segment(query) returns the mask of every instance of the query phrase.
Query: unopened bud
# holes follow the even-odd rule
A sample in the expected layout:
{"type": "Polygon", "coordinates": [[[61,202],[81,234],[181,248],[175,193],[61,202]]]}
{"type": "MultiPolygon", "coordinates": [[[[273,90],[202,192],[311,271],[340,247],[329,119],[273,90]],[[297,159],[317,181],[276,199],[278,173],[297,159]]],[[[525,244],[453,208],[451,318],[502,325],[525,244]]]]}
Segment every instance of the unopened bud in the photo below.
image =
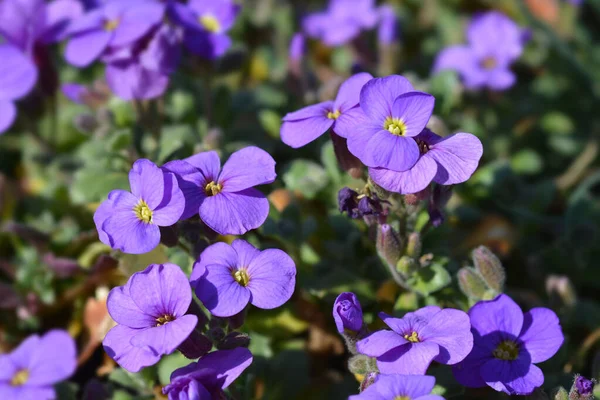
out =
{"type": "Polygon", "coordinates": [[[366,374],[362,382],[361,382],[359,390],[362,392],[368,387],[375,382],[376,378],[377,378],[378,374],[377,372],[371,372],[366,374]]]}
{"type": "Polygon", "coordinates": [[[458,275],[458,280],[459,286],[461,290],[465,295],[471,299],[476,300],[480,300],[484,298],[488,289],[487,285],[480,275],[473,268],[464,267],[459,270],[458,275]]]}
{"type": "Polygon", "coordinates": [[[595,380],[591,380],[584,377],[580,375],[576,375],[574,382],[569,393],[569,400],[587,400],[595,398],[593,394],[595,384],[595,380]]]}
{"type": "Polygon", "coordinates": [[[556,307],[565,306],[570,307],[574,306],[577,300],[575,290],[572,284],[567,276],[551,275],[546,279],[546,290],[551,300],[556,307]]]}
{"type": "Polygon", "coordinates": [[[406,255],[414,258],[418,258],[421,254],[422,246],[422,242],[421,238],[420,233],[414,232],[409,235],[407,245],[406,251],[406,255]]]}
{"type": "Polygon", "coordinates": [[[225,335],[225,331],[222,328],[218,327],[213,327],[215,328],[210,328],[207,333],[207,335],[211,340],[215,342],[219,342],[224,339],[225,335]]]}
{"type": "Polygon", "coordinates": [[[337,160],[341,168],[354,178],[359,180],[362,176],[363,166],[362,162],[349,151],[347,145],[347,140],[332,132],[330,135],[332,140],[334,151],[337,160]]]}
{"type": "Polygon", "coordinates": [[[400,258],[402,246],[398,235],[389,224],[383,224],[379,226],[376,242],[376,246],[379,256],[385,260],[391,268],[395,268],[400,258]]]}
{"type": "Polygon", "coordinates": [[[199,358],[207,353],[211,350],[212,346],[211,340],[196,330],[194,330],[190,335],[178,348],[178,349],[186,358],[193,359],[199,358]]]}
{"type": "Polygon", "coordinates": [[[418,263],[416,262],[414,258],[405,255],[401,257],[396,266],[396,270],[400,273],[406,278],[412,275],[419,267],[418,263]]]}
{"type": "Polygon", "coordinates": [[[368,180],[368,184],[372,192],[376,194],[378,198],[384,200],[388,198],[389,198],[390,194],[388,191],[381,187],[377,184],[369,177],[368,180]]]}
{"type": "Polygon", "coordinates": [[[347,331],[354,333],[358,333],[361,329],[363,325],[363,315],[361,306],[355,294],[351,292],[344,292],[339,295],[334,302],[333,309],[333,316],[338,332],[343,335],[347,331]]]}
{"type": "Polygon", "coordinates": [[[505,272],[500,261],[489,249],[484,246],[481,246],[473,251],[472,256],[475,267],[488,286],[497,293],[501,293],[503,291],[505,279],[505,272]]]}
{"type": "Polygon", "coordinates": [[[250,338],[247,334],[240,332],[231,332],[220,342],[215,346],[220,350],[228,350],[240,347],[248,347],[250,343],[250,338]]]}
{"type": "Polygon", "coordinates": [[[567,391],[562,387],[557,387],[559,388],[556,388],[552,391],[550,396],[551,400],[567,400],[569,399],[569,395],[567,391]]]}
{"type": "Polygon", "coordinates": [[[351,373],[363,375],[372,372],[377,371],[376,359],[365,355],[360,354],[351,357],[348,362],[348,368],[351,373]]]}
{"type": "Polygon", "coordinates": [[[244,324],[246,316],[246,313],[247,307],[240,312],[228,318],[228,324],[231,329],[234,330],[239,328],[244,324]]]}

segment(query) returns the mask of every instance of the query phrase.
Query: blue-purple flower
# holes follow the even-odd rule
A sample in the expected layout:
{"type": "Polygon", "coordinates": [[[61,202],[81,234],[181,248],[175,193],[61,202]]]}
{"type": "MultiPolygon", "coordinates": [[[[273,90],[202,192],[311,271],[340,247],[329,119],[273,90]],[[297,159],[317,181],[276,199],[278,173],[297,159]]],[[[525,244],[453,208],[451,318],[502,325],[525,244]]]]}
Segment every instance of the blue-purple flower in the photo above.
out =
{"type": "Polygon", "coordinates": [[[363,315],[361,306],[355,294],[350,292],[344,292],[339,295],[334,302],[333,311],[333,317],[338,331],[341,335],[347,330],[354,332],[359,332],[363,325],[363,315]]]}
{"type": "Polygon", "coordinates": [[[244,240],[237,239],[230,245],[220,242],[212,245],[205,249],[194,266],[190,280],[197,296],[211,313],[219,317],[229,317],[237,314],[243,310],[249,303],[259,308],[266,309],[276,308],[288,301],[294,292],[296,269],[294,262],[286,253],[278,249],[268,249],[260,251],[244,240]]]}
{"type": "Polygon", "coordinates": [[[253,186],[272,183],[276,177],[274,160],[268,153],[258,147],[250,146],[234,152],[221,169],[219,155],[214,151],[199,153],[183,160],[172,161],[164,165],[163,168],[176,174],[181,188],[185,196],[185,210],[181,218],[185,219],[199,213],[201,219],[209,227],[220,234],[229,234],[240,235],[250,230],[260,227],[267,218],[269,210],[269,203],[266,197],[253,186]]]}
{"type": "Polygon", "coordinates": [[[110,330],[103,341],[104,350],[121,366],[130,372],[136,372],[143,368],[157,363],[163,355],[171,353],[187,339],[194,330],[198,321],[198,317],[186,313],[192,301],[192,295],[187,278],[178,265],[168,264],[151,264],[145,270],[132,275],[126,285],[114,288],[110,291],[107,301],[108,312],[118,324],[110,330]]]}
{"type": "Polygon", "coordinates": [[[454,309],[441,309],[436,306],[426,306],[414,312],[407,313],[403,318],[394,318],[384,313],[380,313],[380,317],[392,330],[383,330],[375,332],[357,343],[357,352],[376,358],[379,371],[384,374],[403,374],[407,375],[424,374],[432,361],[451,365],[462,361],[469,353],[473,346],[473,336],[470,331],[469,317],[465,312],[454,309]]]}
{"type": "Polygon", "coordinates": [[[399,37],[399,25],[398,18],[393,7],[388,5],[384,5],[378,9],[380,22],[378,28],[378,40],[380,44],[387,45],[394,43],[399,37]]]}
{"type": "Polygon", "coordinates": [[[11,353],[0,355],[0,398],[8,400],[12,399],[27,400],[56,399],[56,395],[53,385],[68,378],[75,372],[77,363],[77,349],[74,341],[65,330],[51,330],[42,336],[32,335],[27,338],[15,349],[11,353]]]}
{"type": "Polygon", "coordinates": [[[358,395],[349,396],[349,400],[445,400],[442,396],[430,394],[435,384],[435,378],[431,376],[401,375],[397,374],[389,375],[379,374],[373,383],[358,395]]]}
{"type": "Polygon", "coordinates": [[[345,138],[349,137],[355,128],[355,122],[350,112],[358,108],[359,95],[364,85],[374,77],[367,73],[358,73],[347,79],[340,87],[335,101],[327,101],[309,106],[284,116],[280,132],[283,143],[295,148],[301,147],[313,141],[326,132],[330,128],[338,135],[345,138]]]}
{"type": "Polygon", "coordinates": [[[352,40],[358,36],[363,29],[370,29],[374,27],[378,20],[378,14],[374,0],[330,0],[328,7],[325,11],[313,13],[305,17],[303,21],[303,29],[308,36],[320,40],[328,46],[340,46],[352,40]]]}
{"type": "Polygon", "coordinates": [[[252,363],[253,359],[251,352],[245,348],[238,348],[230,350],[222,350],[213,352],[204,356],[194,363],[176,370],[171,375],[170,384],[163,388],[163,394],[168,395],[169,400],[180,400],[184,399],[195,400],[205,400],[218,399],[222,398],[223,389],[227,388],[252,363]]]}
{"type": "Polygon", "coordinates": [[[231,45],[231,40],[227,34],[227,32],[233,25],[240,10],[240,6],[231,0],[214,0],[210,1],[200,0],[192,0],[186,5],[175,3],[173,5],[173,18],[181,25],[186,28],[184,42],[187,48],[193,53],[207,59],[212,59],[217,58],[223,55],[231,45]]]}
{"type": "Polygon", "coordinates": [[[180,219],[185,207],[185,199],[174,174],[163,171],[147,159],[140,159],[135,162],[129,174],[131,192],[123,190],[114,190],[109,193],[108,198],[99,206],[94,215],[94,220],[101,242],[127,253],[139,254],[149,252],[159,244],[161,235],[159,227],[173,225],[180,219]]]}
{"type": "Polygon", "coordinates": [[[369,168],[369,176],[380,186],[389,191],[405,194],[417,193],[426,188],[432,181],[442,185],[451,185],[464,182],[470,178],[477,168],[480,159],[483,153],[483,148],[479,139],[474,135],[467,133],[458,133],[442,138],[426,128],[414,138],[419,150],[419,156],[417,162],[410,168],[402,172],[384,168],[369,168]]]}
{"type": "Polygon", "coordinates": [[[360,107],[354,109],[349,112],[349,119],[352,123],[352,130],[348,137],[348,150],[369,167],[379,167],[399,171],[405,171],[413,167],[419,158],[420,154],[419,146],[414,137],[420,134],[425,127],[433,111],[435,100],[430,94],[415,91],[411,84],[406,78],[396,75],[373,79],[365,84],[360,93],[360,107]]]}
{"type": "Polygon", "coordinates": [[[37,79],[37,70],[32,61],[16,47],[10,44],[0,44],[0,78],[0,134],[7,130],[13,123],[17,114],[17,110],[14,101],[19,99],[26,95],[33,87],[37,79]]]}
{"type": "Polygon", "coordinates": [[[527,38],[526,31],[522,29],[512,20],[498,11],[491,11],[474,17],[467,30],[468,44],[448,47],[438,54],[434,67],[434,72],[448,69],[455,70],[460,74],[466,87],[470,89],[485,87],[496,90],[503,90],[512,86],[516,78],[509,66],[521,55],[527,38]]]}
{"type": "Polygon", "coordinates": [[[502,294],[490,301],[480,301],[469,310],[474,340],[472,352],[460,363],[453,367],[454,376],[463,385],[469,387],[483,387],[488,386],[511,395],[528,395],[544,383],[543,371],[534,364],[550,359],[563,344],[564,338],[558,318],[554,312],[546,308],[534,308],[524,314],[520,308],[510,297],[502,294]]]}

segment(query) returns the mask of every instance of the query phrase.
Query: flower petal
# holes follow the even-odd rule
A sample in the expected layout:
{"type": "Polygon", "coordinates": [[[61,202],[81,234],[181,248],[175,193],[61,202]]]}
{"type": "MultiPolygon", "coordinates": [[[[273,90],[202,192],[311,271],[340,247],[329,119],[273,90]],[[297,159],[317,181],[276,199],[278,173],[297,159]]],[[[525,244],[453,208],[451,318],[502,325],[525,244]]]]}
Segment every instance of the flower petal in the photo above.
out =
{"type": "MultiPolygon", "coordinates": [[[[18,366],[12,361],[9,354],[0,355],[0,381],[5,382],[10,381],[13,377],[19,370],[18,366]]],[[[0,384],[0,388],[1,387],[6,385],[0,384]]]]}
{"type": "Polygon", "coordinates": [[[55,0],[46,4],[46,17],[45,28],[41,38],[44,43],[48,44],[60,41],[66,38],[67,31],[72,21],[76,20],[82,17],[84,12],[84,8],[82,3],[76,0],[55,0]]]}
{"type": "Polygon", "coordinates": [[[137,197],[144,200],[152,210],[158,207],[163,198],[164,186],[164,172],[152,162],[146,159],[138,159],[133,165],[129,173],[129,180],[132,194],[137,197]]]}
{"type": "Polygon", "coordinates": [[[483,153],[483,147],[480,140],[476,136],[466,133],[456,133],[456,134],[446,137],[429,147],[430,149],[426,155],[432,157],[438,164],[437,172],[434,181],[440,184],[447,185],[462,183],[469,179],[476,169],[483,153]]]}
{"type": "Polygon", "coordinates": [[[381,330],[373,333],[358,342],[357,343],[357,350],[359,353],[367,355],[371,357],[378,357],[398,347],[409,344],[409,342],[395,332],[387,330],[381,330]]]}
{"type": "Polygon", "coordinates": [[[87,31],[71,38],[68,43],[65,50],[65,59],[71,64],[78,67],[85,67],[89,65],[99,57],[105,50],[112,36],[112,33],[102,29],[87,31]]]}
{"type": "Polygon", "coordinates": [[[471,48],[465,45],[459,45],[457,46],[451,46],[446,48],[439,52],[436,58],[433,69],[434,73],[437,73],[444,70],[454,70],[463,75],[468,75],[472,69],[476,62],[476,57],[471,48]]]}
{"type": "Polygon", "coordinates": [[[472,327],[482,336],[495,332],[499,332],[503,336],[511,340],[518,336],[523,325],[523,314],[519,306],[507,295],[501,294],[493,300],[487,301],[481,301],[474,305],[469,311],[472,327]]]}
{"type": "Polygon", "coordinates": [[[186,312],[192,300],[192,296],[189,282],[185,274],[178,265],[168,263],[163,264],[153,264],[149,266],[143,271],[135,273],[130,279],[130,285],[129,289],[131,297],[141,311],[156,318],[164,316],[165,314],[177,317],[183,316],[186,312]]]}
{"type": "Polygon", "coordinates": [[[537,363],[545,361],[552,357],[559,349],[564,341],[564,338],[558,317],[553,311],[547,308],[534,308],[524,314],[524,320],[522,329],[519,338],[524,344],[526,350],[529,354],[533,363],[537,363]]]}
{"type": "Polygon", "coordinates": [[[421,398],[420,396],[430,394],[435,384],[435,378],[431,376],[405,375],[380,375],[377,380],[376,383],[377,390],[383,399],[394,399],[400,396],[405,396],[411,399],[421,398]]]}
{"type": "Polygon", "coordinates": [[[486,345],[482,345],[482,339],[476,331],[472,330],[474,337],[474,345],[472,350],[464,360],[452,366],[452,371],[455,378],[461,385],[468,387],[483,387],[487,385],[485,381],[481,378],[480,371],[482,365],[493,358],[492,352],[493,350],[486,345]]]}
{"type": "Polygon", "coordinates": [[[339,110],[342,114],[348,110],[358,105],[360,100],[360,91],[365,84],[374,77],[370,74],[365,72],[361,72],[354,75],[347,79],[340,87],[333,106],[333,110],[339,110]]]}
{"type": "MultiPolygon", "coordinates": [[[[133,336],[143,330],[129,328],[123,325],[117,325],[108,332],[103,341],[103,347],[106,353],[122,367],[130,372],[139,372],[142,368],[156,364],[161,359],[161,354],[156,353],[148,347],[135,347],[130,342],[133,336]]],[[[156,328],[147,328],[151,330],[156,328]]]]}
{"type": "Polygon", "coordinates": [[[217,379],[221,382],[222,380],[221,388],[224,389],[230,385],[253,361],[253,357],[250,351],[245,348],[238,348],[230,350],[221,350],[210,353],[204,356],[198,360],[197,365],[198,368],[207,368],[214,369],[217,373],[217,379]]]}
{"type": "Polygon", "coordinates": [[[213,315],[220,317],[227,317],[235,315],[245,308],[250,300],[251,295],[249,290],[236,282],[231,273],[231,268],[222,265],[212,264],[206,266],[205,272],[196,282],[196,295],[213,315]]]}
{"type": "Polygon", "coordinates": [[[290,299],[294,291],[295,285],[296,268],[294,263],[290,256],[283,251],[278,249],[268,249],[261,252],[254,258],[248,266],[247,271],[250,280],[247,286],[252,295],[250,301],[254,306],[264,309],[272,309],[281,306],[290,299]]]}
{"type": "Polygon", "coordinates": [[[369,168],[369,176],[380,186],[389,191],[404,194],[408,194],[417,193],[429,186],[437,172],[438,167],[434,159],[426,155],[420,157],[416,164],[409,170],[400,172],[382,168],[369,168]]]}
{"type": "MultiPolygon", "coordinates": [[[[223,242],[218,242],[207,247],[200,255],[199,259],[194,264],[192,273],[190,279],[192,286],[195,287],[198,280],[205,274],[207,265],[212,265],[210,264],[219,265],[231,269],[237,268],[240,265],[239,260],[239,255],[233,247],[223,242]]],[[[234,243],[238,242],[237,239],[234,243]]]]}
{"type": "Polygon", "coordinates": [[[249,266],[256,257],[260,255],[261,252],[256,248],[246,241],[241,239],[237,239],[232,242],[231,246],[235,251],[237,255],[237,264],[231,264],[236,267],[242,266],[249,266]]]}
{"type": "MultiPolygon", "coordinates": [[[[5,101],[16,100],[26,95],[34,87],[38,75],[36,67],[30,59],[16,47],[5,43],[0,45],[0,59],[3,61],[0,64],[0,100],[5,101]]],[[[0,131],[3,131],[1,122],[0,124],[0,131]]],[[[3,115],[5,111],[0,111],[3,115]]]]}
{"type": "Polygon", "coordinates": [[[315,140],[330,129],[335,120],[327,118],[325,114],[323,116],[317,116],[299,120],[289,121],[284,121],[281,126],[280,135],[283,142],[287,145],[293,148],[299,148],[315,140]]]}
{"type": "Polygon", "coordinates": [[[119,24],[115,30],[114,35],[111,41],[111,47],[121,47],[132,43],[142,37],[161,21],[163,17],[165,8],[163,4],[150,2],[143,2],[145,3],[128,8],[123,14],[120,19],[119,24]]]}
{"type": "Polygon", "coordinates": [[[0,135],[11,127],[15,119],[17,114],[17,110],[15,105],[12,101],[4,100],[0,100],[0,135]]]}
{"type": "Polygon", "coordinates": [[[339,117],[335,121],[332,127],[333,131],[338,135],[344,138],[349,138],[357,129],[357,125],[361,120],[360,118],[365,114],[358,105],[355,108],[348,109],[341,113],[339,117]]]}
{"type": "Polygon", "coordinates": [[[422,375],[424,375],[434,358],[439,355],[439,346],[432,342],[421,342],[419,343],[410,343],[392,350],[377,358],[377,364],[380,372],[384,374],[422,375]]]}
{"type": "Polygon", "coordinates": [[[396,136],[385,130],[380,130],[371,136],[367,143],[361,158],[359,157],[364,164],[370,167],[377,167],[389,169],[396,171],[406,171],[413,167],[419,159],[420,154],[418,145],[415,140],[409,137],[396,136]]]}
{"type": "Polygon", "coordinates": [[[294,121],[317,117],[326,117],[329,112],[333,111],[333,101],[327,101],[311,105],[290,113],[287,113],[281,120],[285,122],[294,121]]]}
{"type": "Polygon", "coordinates": [[[368,117],[376,124],[383,124],[386,118],[392,115],[392,107],[396,98],[401,95],[408,92],[414,91],[413,87],[407,79],[398,75],[392,75],[384,78],[376,78],[371,80],[364,85],[360,94],[360,106],[368,117]]]}
{"type": "Polygon", "coordinates": [[[418,135],[426,126],[433,112],[435,102],[435,98],[429,94],[421,92],[409,92],[399,96],[394,100],[391,117],[398,118],[404,122],[407,130],[404,134],[407,137],[413,137],[418,135]]]}
{"type": "Polygon", "coordinates": [[[131,279],[126,285],[113,288],[108,294],[107,303],[108,311],[110,315],[117,323],[136,329],[151,327],[156,325],[156,316],[149,315],[140,309],[131,297],[130,292],[131,279]]]}
{"type": "Polygon", "coordinates": [[[545,380],[542,371],[535,365],[531,364],[530,359],[524,360],[518,359],[514,361],[506,361],[493,358],[481,366],[481,376],[489,386],[498,391],[502,391],[510,395],[527,395],[532,393],[534,389],[541,386],[545,380]]]}
{"type": "Polygon", "coordinates": [[[221,167],[220,159],[218,153],[215,151],[208,151],[206,152],[202,152],[191,156],[183,160],[184,161],[199,169],[203,175],[206,183],[217,180],[221,167]]]}
{"type": "Polygon", "coordinates": [[[30,368],[32,364],[31,365],[31,360],[32,360],[41,340],[41,338],[37,335],[31,335],[21,342],[18,347],[11,352],[8,356],[14,365],[19,369],[30,368]]]}
{"type": "Polygon", "coordinates": [[[222,192],[214,196],[207,197],[200,207],[200,216],[203,222],[213,230],[218,233],[224,235],[228,234],[239,235],[243,234],[251,229],[255,229],[261,226],[267,218],[269,210],[269,203],[265,196],[259,191],[252,188],[234,193],[230,193],[222,192]]]}
{"type": "Polygon", "coordinates": [[[177,179],[173,173],[164,173],[164,196],[160,204],[153,210],[152,219],[153,223],[159,226],[170,226],[179,221],[185,209],[186,205],[184,194],[179,188],[177,179]]]}
{"type": "Polygon", "coordinates": [[[179,188],[183,195],[185,203],[185,207],[180,219],[184,220],[198,214],[200,206],[206,197],[204,187],[206,184],[206,179],[200,170],[187,162],[182,160],[175,160],[169,162],[162,166],[163,170],[171,172],[175,174],[179,188]]]}
{"type": "Polygon", "coordinates": [[[516,76],[510,69],[506,68],[497,68],[489,74],[488,82],[488,86],[492,89],[500,91],[505,90],[513,86],[516,80],[516,76]]]}
{"type": "Polygon", "coordinates": [[[52,385],[68,378],[76,371],[77,351],[74,340],[66,331],[60,330],[51,330],[42,336],[38,344],[31,360],[30,375],[27,381],[27,385],[38,386],[52,385]]]}
{"type": "Polygon", "coordinates": [[[469,316],[463,311],[448,308],[444,309],[437,313],[429,320],[428,324],[419,331],[419,338],[423,341],[432,341],[440,346],[440,354],[435,361],[445,364],[451,365],[462,361],[471,351],[473,347],[473,336],[470,331],[471,328],[469,316]]]}
{"type": "Polygon", "coordinates": [[[111,247],[132,254],[141,254],[146,253],[158,246],[160,239],[160,231],[158,225],[144,223],[136,217],[131,207],[129,210],[117,210],[110,216],[106,219],[102,225],[102,230],[108,235],[111,247]]]}
{"type": "Polygon", "coordinates": [[[171,354],[182,342],[186,340],[197,325],[198,319],[196,315],[183,315],[175,320],[160,326],[140,330],[131,338],[130,342],[134,347],[149,348],[154,352],[158,354],[171,354]]]}
{"type": "Polygon", "coordinates": [[[219,178],[219,183],[222,184],[224,192],[236,192],[259,185],[271,183],[275,180],[276,176],[275,167],[275,161],[266,151],[254,146],[250,146],[237,151],[232,154],[224,165],[219,178]]]}

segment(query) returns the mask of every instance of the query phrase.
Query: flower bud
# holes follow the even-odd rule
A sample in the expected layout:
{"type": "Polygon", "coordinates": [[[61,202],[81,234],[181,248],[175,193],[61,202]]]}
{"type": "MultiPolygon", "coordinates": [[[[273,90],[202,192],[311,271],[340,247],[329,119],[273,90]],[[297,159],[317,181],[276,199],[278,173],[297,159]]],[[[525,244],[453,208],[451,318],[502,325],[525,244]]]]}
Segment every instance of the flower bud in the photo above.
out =
{"type": "Polygon", "coordinates": [[[245,322],[247,307],[240,312],[228,318],[228,322],[229,328],[234,330],[240,328],[245,322]]]}
{"type": "Polygon", "coordinates": [[[459,286],[461,290],[469,299],[476,300],[480,300],[484,298],[488,289],[487,285],[480,275],[473,268],[464,267],[459,270],[458,275],[458,280],[459,286]]]}
{"type": "Polygon", "coordinates": [[[580,375],[576,375],[575,379],[570,391],[569,396],[569,400],[586,400],[594,398],[593,392],[594,390],[595,380],[591,380],[584,377],[580,375]]]}
{"type": "Polygon", "coordinates": [[[400,273],[406,278],[412,275],[420,267],[417,263],[414,258],[405,255],[401,257],[396,266],[396,270],[400,273]]]}
{"type": "Polygon", "coordinates": [[[408,240],[406,251],[406,255],[414,258],[418,258],[421,254],[422,246],[422,242],[421,238],[420,233],[414,232],[409,235],[408,240]]]}
{"type": "Polygon", "coordinates": [[[551,275],[546,280],[546,291],[549,296],[551,301],[555,307],[563,307],[561,306],[571,307],[575,305],[577,301],[575,290],[571,282],[567,276],[551,275]]]}
{"type": "Polygon", "coordinates": [[[355,179],[360,179],[362,175],[363,170],[363,166],[362,162],[349,151],[347,145],[347,140],[332,132],[330,135],[331,137],[335,155],[340,167],[355,179]]]}
{"type": "Polygon", "coordinates": [[[342,213],[346,212],[350,218],[359,218],[360,215],[358,209],[358,199],[357,201],[358,194],[357,192],[347,187],[341,188],[338,193],[338,203],[339,211],[342,213]]]}
{"type": "Polygon", "coordinates": [[[365,376],[362,382],[361,382],[359,390],[362,392],[368,387],[372,384],[374,383],[377,378],[378,374],[377,372],[370,372],[365,375],[365,376]]]}
{"type": "Polygon", "coordinates": [[[387,262],[389,266],[395,269],[401,255],[402,244],[398,235],[389,224],[383,224],[379,226],[376,242],[376,246],[379,256],[387,262]]]}
{"type": "Polygon", "coordinates": [[[225,332],[222,328],[218,327],[213,327],[215,328],[210,328],[207,333],[208,337],[213,341],[215,342],[219,342],[225,338],[225,332]]]}
{"type": "Polygon", "coordinates": [[[178,349],[186,358],[193,359],[199,358],[207,353],[211,350],[212,346],[211,340],[196,330],[194,330],[186,340],[179,345],[178,349]]]}
{"type": "Polygon", "coordinates": [[[351,357],[348,361],[348,368],[351,373],[355,374],[364,375],[377,370],[376,358],[374,358],[364,355],[360,354],[351,357]]]}
{"type": "Polygon", "coordinates": [[[488,286],[497,293],[501,293],[503,290],[505,279],[505,272],[500,261],[489,249],[484,246],[481,246],[473,251],[472,256],[475,267],[488,286]]]}
{"type": "Polygon", "coordinates": [[[553,400],[568,400],[569,398],[568,392],[562,387],[558,387],[551,392],[550,399],[553,400]]]}
{"type": "Polygon", "coordinates": [[[361,306],[355,294],[350,292],[344,292],[337,297],[333,306],[333,316],[338,332],[343,335],[347,331],[356,333],[360,331],[363,325],[363,315],[361,306]]]}
{"type": "Polygon", "coordinates": [[[230,332],[222,341],[217,344],[217,348],[220,350],[228,350],[233,349],[239,347],[248,347],[250,343],[250,338],[247,334],[240,332],[230,332]]]}

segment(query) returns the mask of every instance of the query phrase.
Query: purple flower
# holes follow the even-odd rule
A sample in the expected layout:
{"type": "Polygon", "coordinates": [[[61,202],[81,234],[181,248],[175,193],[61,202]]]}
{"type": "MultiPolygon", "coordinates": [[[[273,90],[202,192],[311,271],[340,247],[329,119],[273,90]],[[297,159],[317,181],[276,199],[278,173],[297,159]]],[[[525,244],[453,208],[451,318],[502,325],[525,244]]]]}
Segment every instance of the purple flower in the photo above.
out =
{"type": "Polygon", "coordinates": [[[394,8],[391,6],[381,6],[378,11],[380,17],[378,31],[378,39],[381,44],[388,45],[394,42],[398,39],[399,35],[398,19],[395,12],[394,8]]]}
{"type": "Polygon", "coordinates": [[[85,67],[101,56],[109,49],[119,49],[132,44],[149,32],[154,27],[160,23],[164,15],[165,5],[152,1],[132,1],[128,2],[116,1],[111,1],[96,9],[89,12],[71,24],[69,31],[71,38],[66,48],[65,55],[68,62],[79,67],[85,67]]]}
{"type": "Polygon", "coordinates": [[[163,388],[163,394],[168,394],[169,400],[193,399],[206,400],[221,398],[222,390],[226,388],[252,363],[253,359],[251,352],[245,348],[238,348],[231,350],[222,350],[213,352],[202,357],[196,362],[182,368],[175,370],[171,375],[171,383],[163,388]]]}
{"type": "Polygon", "coordinates": [[[503,90],[512,86],[515,81],[515,76],[510,69],[510,64],[520,57],[524,46],[526,36],[525,32],[508,17],[498,11],[492,11],[474,17],[467,30],[468,44],[448,47],[437,56],[433,72],[449,69],[456,70],[461,76],[466,87],[470,89],[475,89],[483,87],[488,87],[495,90],[503,90]]]}
{"type": "Polygon", "coordinates": [[[199,259],[195,264],[190,279],[198,297],[212,314],[219,317],[230,317],[242,311],[248,303],[263,309],[271,309],[279,307],[289,300],[294,291],[296,270],[293,260],[284,252],[278,249],[269,249],[260,251],[244,240],[238,239],[230,245],[221,242],[213,244],[204,250],[199,259]]]}
{"type": "Polygon", "coordinates": [[[462,361],[471,351],[473,344],[473,336],[470,331],[470,327],[468,315],[462,311],[454,309],[442,309],[436,306],[427,306],[414,312],[407,313],[402,319],[394,318],[384,313],[379,314],[382,319],[392,330],[383,330],[375,332],[357,343],[357,349],[360,353],[377,358],[377,364],[380,372],[384,374],[403,374],[407,375],[424,374],[432,361],[451,365],[462,361]]]}
{"type": "Polygon", "coordinates": [[[345,330],[356,332],[360,331],[363,325],[363,315],[360,303],[354,293],[348,292],[344,292],[337,297],[334,303],[333,310],[333,316],[337,329],[340,334],[343,334],[345,330]]]}
{"type": "Polygon", "coordinates": [[[498,391],[502,391],[510,395],[528,395],[543,384],[544,378],[542,371],[534,363],[544,362],[556,353],[565,340],[556,314],[548,308],[534,308],[524,314],[518,305],[508,296],[502,294],[490,301],[480,301],[469,310],[474,340],[473,350],[463,361],[453,367],[454,376],[463,385],[469,387],[483,387],[487,385],[498,391]]]}
{"type": "Polygon", "coordinates": [[[380,375],[376,378],[375,382],[358,395],[350,396],[348,400],[391,400],[395,399],[402,400],[445,400],[442,396],[430,394],[435,384],[435,378],[431,376],[401,375],[396,374],[392,375],[380,375]]]}
{"type": "Polygon", "coordinates": [[[304,35],[301,33],[295,33],[292,38],[289,48],[289,59],[292,61],[296,61],[301,60],[304,55],[306,51],[306,41],[304,35]]]}
{"type": "Polygon", "coordinates": [[[14,101],[26,95],[33,87],[37,79],[37,71],[35,65],[15,46],[8,44],[0,44],[0,76],[0,134],[7,130],[13,123],[16,117],[17,111],[14,101]]]}
{"type": "Polygon", "coordinates": [[[136,372],[143,368],[157,363],[162,355],[171,353],[184,342],[196,327],[198,319],[195,315],[185,315],[192,301],[192,295],[187,278],[178,265],[168,264],[150,264],[145,270],[132,275],[126,285],[114,288],[110,291],[107,301],[107,307],[110,315],[118,324],[109,331],[103,341],[104,350],[121,366],[131,372],[136,372]]]}
{"type": "Polygon", "coordinates": [[[339,136],[347,138],[354,129],[356,129],[354,120],[349,112],[358,108],[359,96],[362,87],[374,77],[367,73],[358,73],[347,79],[340,87],[335,101],[327,101],[309,106],[284,116],[280,132],[283,143],[295,148],[301,147],[316,139],[331,128],[339,136]]]}
{"type": "Polygon", "coordinates": [[[101,242],[127,253],[139,254],[148,252],[155,248],[160,242],[160,232],[159,227],[173,225],[178,221],[184,211],[185,199],[174,174],[163,171],[147,159],[140,159],[135,162],[129,174],[131,193],[123,190],[114,190],[109,193],[108,199],[101,203],[94,216],[94,220],[101,242]]]}
{"type": "Polygon", "coordinates": [[[360,106],[350,111],[349,119],[353,128],[348,137],[348,149],[368,167],[379,167],[397,171],[406,171],[413,167],[419,158],[420,153],[419,146],[413,137],[420,134],[425,127],[433,111],[435,99],[429,94],[415,91],[410,83],[406,78],[396,75],[392,75],[387,77],[374,79],[365,84],[360,93],[360,106]]]}
{"type": "Polygon", "coordinates": [[[56,395],[53,385],[70,377],[76,369],[77,352],[74,340],[64,330],[51,330],[41,337],[37,335],[31,335],[9,354],[0,355],[0,398],[8,400],[13,399],[31,400],[40,399],[55,399],[56,395]]]}
{"type": "Polygon", "coordinates": [[[186,28],[184,42],[187,48],[193,53],[207,59],[214,59],[223,55],[231,45],[231,40],[226,33],[233,25],[240,10],[240,6],[231,0],[214,0],[210,1],[200,0],[191,0],[187,5],[174,3],[172,10],[172,18],[182,26],[186,28]]]}
{"type": "Polygon", "coordinates": [[[378,19],[378,15],[374,0],[330,0],[327,10],[309,15],[303,20],[303,29],[309,37],[320,39],[324,43],[329,46],[340,46],[352,40],[359,35],[362,29],[370,29],[374,27],[378,19]]]}
{"type": "Polygon", "coordinates": [[[165,164],[163,168],[176,174],[185,197],[185,210],[181,218],[186,219],[198,213],[205,224],[213,230],[223,235],[228,234],[240,235],[263,224],[267,217],[269,210],[269,203],[266,197],[253,186],[271,183],[276,179],[275,162],[269,154],[258,147],[251,146],[237,151],[232,154],[221,170],[219,156],[215,151],[203,152],[182,160],[173,161],[165,164]]]}
{"type": "Polygon", "coordinates": [[[571,392],[576,392],[576,396],[588,396],[592,399],[595,383],[595,381],[588,379],[581,375],[577,375],[574,382],[572,389],[571,387],[571,392]]]}
{"type": "Polygon", "coordinates": [[[483,152],[482,144],[476,136],[466,133],[459,133],[443,138],[425,128],[414,140],[419,150],[419,157],[417,161],[410,169],[400,172],[384,168],[369,168],[369,175],[378,185],[389,191],[405,194],[417,193],[424,189],[433,181],[442,185],[451,185],[464,182],[469,179],[476,169],[483,152]]]}

